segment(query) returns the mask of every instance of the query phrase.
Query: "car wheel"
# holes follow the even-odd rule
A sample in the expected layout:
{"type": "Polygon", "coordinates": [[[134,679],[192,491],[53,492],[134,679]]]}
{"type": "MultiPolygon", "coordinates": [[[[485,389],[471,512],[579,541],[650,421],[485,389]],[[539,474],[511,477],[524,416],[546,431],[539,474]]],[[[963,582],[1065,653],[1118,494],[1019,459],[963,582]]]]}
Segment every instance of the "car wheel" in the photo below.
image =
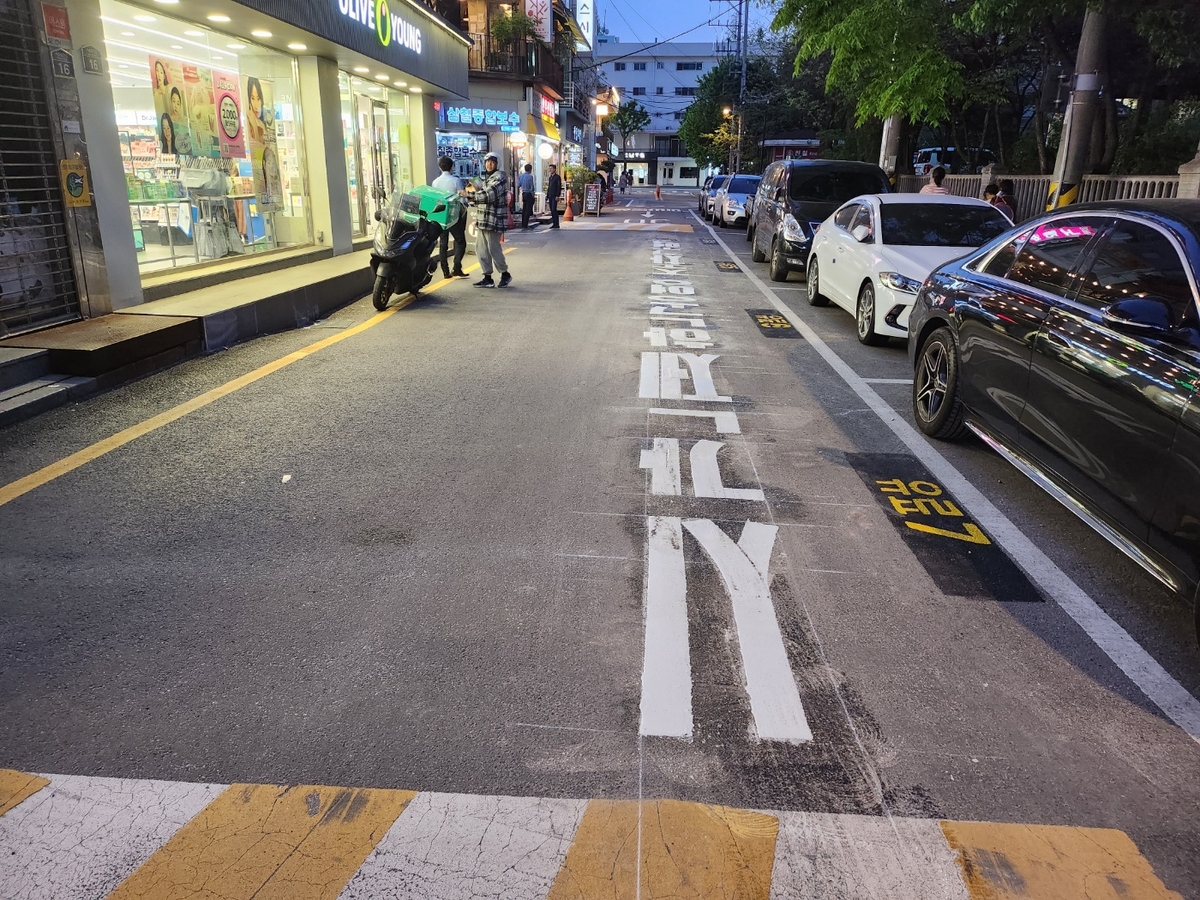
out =
{"type": "Polygon", "coordinates": [[[767,257],[764,252],[760,249],[757,237],[757,230],[752,238],[751,258],[753,262],[758,263],[765,262],[767,257]]]}
{"type": "Polygon", "coordinates": [[[770,262],[770,267],[769,271],[770,279],[775,282],[783,282],[787,281],[789,272],[783,254],[782,241],[777,239],[773,244],[770,262]]]}
{"type": "Polygon", "coordinates": [[[913,387],[913,409],[915,421],[923,433],[937,439],[950,440],[960,437],[965,432],[964,411],[958,391],[959,363],[957,343],[953,332],[947,327],[940,327],[929,336],[917,357],[913,387]]]}
{"type": "Polygon", "coordinates": [[[813,253],[809,263],[806,276],[807,298],[810,305],[816,307],[823,307],[829,304],[829,299],[820,293],[818,265],[817,257],[813,253]]]}
{"type": "Polygon", "coordinates": [[[856,312],[857,335],[860,342],[866,345],[879,345],[887,339],[875,331],[875,295],[872,283],[868,282],[863,285],[859,295],[856,312]]]}
{"type": "Polygon", "coordinates": [[[746,234],[746,238],[747,242],[751,242],[753,246],[755,230],[747,220],[746,234]]]}

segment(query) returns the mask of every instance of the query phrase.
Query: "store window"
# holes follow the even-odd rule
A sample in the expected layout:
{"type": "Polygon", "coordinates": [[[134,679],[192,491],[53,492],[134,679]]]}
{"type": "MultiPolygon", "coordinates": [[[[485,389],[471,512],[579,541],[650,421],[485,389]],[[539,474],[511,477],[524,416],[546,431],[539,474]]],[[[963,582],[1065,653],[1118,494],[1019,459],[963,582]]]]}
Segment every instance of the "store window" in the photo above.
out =
{"type": "Polygon", "coordinates": [[[356,235],[366,234],[373,222],[374,213],[395,190],[406,192],[415,186],[414,157],[412,146],[412,127],[409,93],[343,73],[339,73],[350,198],[352,227],[356,235]]]}
{"type": "Polygon", "coordinates": [[[304,187],[305,159],[299,125],[296,66],[294,58],[199,24],[178,20],[112,0],[100,0],[107,54],[140,269],[144,278],[222,259],[245,257],[312,243],[311,215],[304,187]]]}

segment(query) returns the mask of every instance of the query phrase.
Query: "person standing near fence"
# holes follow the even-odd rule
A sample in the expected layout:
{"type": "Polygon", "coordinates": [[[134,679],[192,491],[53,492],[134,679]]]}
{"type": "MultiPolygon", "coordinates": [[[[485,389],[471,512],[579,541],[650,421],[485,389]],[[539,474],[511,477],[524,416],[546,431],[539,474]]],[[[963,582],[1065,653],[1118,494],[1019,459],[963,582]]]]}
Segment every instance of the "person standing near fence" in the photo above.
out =
{"type": "Polygon", "coordinates": [[[1011,222],[1015,220],[1015,215],[1011,206],[1006,202],[999,186],[994,183],[989,183],[983,190],[984,198],[982,198],[1003,213],[1011,222]]]}
{"type": "Polygon", "coordinates": [[[948,195],[952,192],[947,188],[943,187],[942,184],[947,174],[945,168],[941,166],[936,166],[930,174],[930,182],[923,186],[919,193],[923,194],[942,195],[948,195]]]}
{"type": "Polygon", "coordinates": [[[507,210],[508,178],[499,168],[499,156],[493,152],[486,155],[484,161],[484,176],[477,182],[473,182],[467,186],[466,192],[480,209],[477,225],[476,250],[483,276],[474,286],[484,288],[507,287],[512,281],[503,251],[502,238],[507,222],[507,210]],[[498,285],[492,280],[493,267],[499,269],[502,274],[498,285]]]}

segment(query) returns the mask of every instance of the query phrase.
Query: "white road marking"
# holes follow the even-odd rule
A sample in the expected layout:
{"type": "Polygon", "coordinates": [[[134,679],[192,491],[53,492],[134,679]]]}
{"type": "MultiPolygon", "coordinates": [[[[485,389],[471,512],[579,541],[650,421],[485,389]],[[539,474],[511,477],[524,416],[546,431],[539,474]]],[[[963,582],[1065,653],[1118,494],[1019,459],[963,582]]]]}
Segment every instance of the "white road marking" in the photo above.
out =
{"type": "Polygon", "coordinates": [[[913,379],[878,378],[862,378],[863,382],[870,384],[896,384],[909,385],[913,384],[913,379]]]}
{"type": "Polygon", "coordinates": [[[48,775],[52,783],[0,817],[0,896],[9,900],[60,900],[108,895],[224,789],[219,785],[48,775]]]}
{"type": "Polygon", "coordinates": [[[731,397],[718,395],[711,375],[710,364],[720,357],[715,354],[702,355],[648,352],[642,353],[639,397],[643,399],[659,399],[733,402],[731,397]],[[682,380],[692,380],[695,393],[686,395],[682,393],[682,380]],[[686,364],[687,370],[680,366],[681,361],[686,364]],[[653,369],[656,364],[658,369],[657,375],[653,369]]]}
{"type": "Polygon", "coordinates": [[[421,793],[407,807],[339,895],[339,900],[373,900],[380,897],[455,900],[490,897],[518,900],[543,900],[548,896],[587,806],[588,801],[421,793]]]}
{"type": "Polygon", "coordinates": [[[813,739],[786,652],[771,597],[768,572],[771,554],[778,531],[777,526],[747,521],[736,545],[712,520],[684,520],[683,525],[696,538],[717,567],[731,600],[755,732],[758,739],[802,743],[813,739]]]}
{"type": "Polygon", "coordinates": [[[695,496],[699,498],[711,498],[765,501],[765,493],[760,489],[738,488],[726,487],[722,482],[717,459],[718,451],[726,444],[717,441],[701,440],[694,445],[690,452],[691,472],[695,496]]]}
{"type": "Polygon", "coordinates": [[[681,519],[674,517],[647,517],[647,573],[645,593],[645,640],[639,734],[690,739],[693,729],[690,660],[688,638],[686,583],[681,519]]]}
{"type": "Polygon", "coordinates": [[[700,410],[651,408],[647,411],[652,414],[686,417],[713,418],[718,433],[727,434],[740,434],[741,430],[735,413],[731,411],[720,411],[712,412],[700,410]]]}
{"type": "Polygon", "coordinates": [[[680,452],[678,439],[654,438],[653,449],[641,451],[640,468],[651,470],[651,481],[650,492],[655,495],[678,496],[682,494],[680,467],[680,452]]]}
{"type": "MultiPolygon", "coordinates": [[[[742,271],[778,311],[784,315],[826,362],[931,472],[937,480],[971,512],[975,520],[1045,594],[1054,600],[1151,701],[1192,738],[1200,743],[1200,702],[1194,697],[984,495],[923,436],[873,390],[819,335],[790,309],[747,267],[742,271]]],[[[738,257],[713,229],[708,229],[732,260],[738,257]]]]}

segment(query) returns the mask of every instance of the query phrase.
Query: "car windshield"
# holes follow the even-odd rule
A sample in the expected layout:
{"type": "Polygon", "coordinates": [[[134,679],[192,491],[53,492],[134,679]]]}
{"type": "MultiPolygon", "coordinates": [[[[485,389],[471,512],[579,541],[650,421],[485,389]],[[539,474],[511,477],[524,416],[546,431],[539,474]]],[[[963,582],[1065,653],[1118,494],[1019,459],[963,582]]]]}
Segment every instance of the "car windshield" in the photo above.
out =
{"type": "Polygon", "coordinates": [[[740,176],[732,179],[726,190],[731,194],[746,194],[755,192],[760,181],[760,177],[750,176],[740,176]]]}
{"type": "Polygon", "coordinates": [[[978,247],[1008,230],[1012,225],[1004,215],[992,207],[980,205],[926,203],[906,203],[902,204],[884,204],[881,208],[882,243],[886,245],[923,246],[978,247]]]}
{"type": "Polygon", "coordinates": [[[796,201],[840,203],[862,194],[886,193],[889,189],[886,179],[881,172],[877,173],[870,170],[832,170],[825,168],[796,167],[791,174],[789,181],[789,196],[796,201]]]}

